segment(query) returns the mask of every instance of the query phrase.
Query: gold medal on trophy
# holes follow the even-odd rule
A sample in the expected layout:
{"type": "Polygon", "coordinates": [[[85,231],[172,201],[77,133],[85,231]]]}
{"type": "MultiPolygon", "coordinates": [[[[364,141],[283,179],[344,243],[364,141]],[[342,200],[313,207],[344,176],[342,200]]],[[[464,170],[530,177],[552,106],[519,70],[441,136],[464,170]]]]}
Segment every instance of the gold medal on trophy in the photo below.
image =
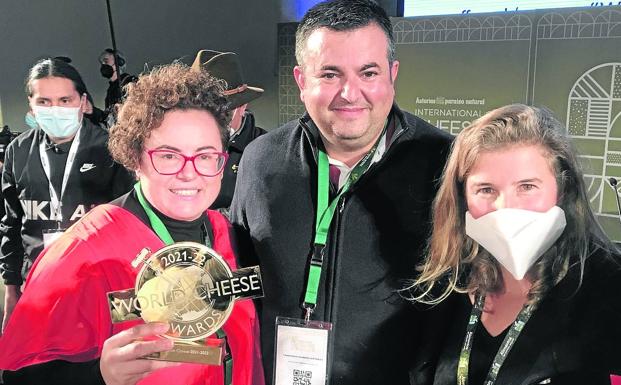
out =
{"type": "Polygon", "coordinates": [[[131,264],[135,268],[140,268],[134,289],[112,292],[108,293],[112,322],[117,323],[141,318],[146,322],[165,322],[171,326],[164,337],[175,340],[174,348],[169,351],[156,353],[145,358],[160,360],[221,365],[226,353],[225,340],[221,338],[208,337],[214,335],[222,326],[232,312],[235,300],[261,297],[263,293],[260,271],[258,266],[232,271],[223,258],[207,246],[193,242],[180,242],[164,247],[151,255],[150,249],[143,249],[131,264]]]}

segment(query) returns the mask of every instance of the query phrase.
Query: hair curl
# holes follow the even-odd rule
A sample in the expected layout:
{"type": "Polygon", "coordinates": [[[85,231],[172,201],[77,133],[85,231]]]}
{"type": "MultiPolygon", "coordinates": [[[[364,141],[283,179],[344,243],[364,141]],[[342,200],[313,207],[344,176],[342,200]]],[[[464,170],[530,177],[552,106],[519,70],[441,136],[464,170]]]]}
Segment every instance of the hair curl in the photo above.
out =
{"type": "Polygon", "coordinates": [[[144,149],[144,143],[154,129],[160,126],[166,113],[172,110],[186,110],[193,109],[207,111],[214,117],[218,125],[223,147],[225,147],[228,140],[228,126],[230,119],[227,100],[223,94],[225,88],[223,82],[212,77],[204,71],[195,71],[180,62],[154,68],[149,74],[141,75],[136,83],[130,83],[126,88],[127,96],[119,111],[117,122],[110,130],[109,149],[114,159],[130,170],[136,170],[139,165],[141,156],[144,149]]]}
{"type": "Polygon", "coordinates": [[[586,259],[595,247],[613,250],[613,246],[596,220],[589,203],[579,161],[575,150],[568,137],[564,134],[565,129],[549,110],[518,104],[514,104],[491,111],[475,121],[457,136],[445,168],[443,178],[433,206],[433,219],[432,234],[427,247],[427,259],[420,269],[422,274],[405,290],[414,301],[432,304],[440,302],[452,292],[498,293],[505,288],[499,264],[487,251],[465,234],[465,213],[467,209],[465,194],[465,184],[470,171],[481,153],[502,149],[510,146],[535,145],[541,148],[555,175],[558,188],[558,206],[564,210],[567,224],[563,233],[553,246],[543,254],[527,273],[533,284],[528,297],[529,302],[537,301],[553,286],[565,276],[571,264],[579,264],[581,281],[586,259]]]}

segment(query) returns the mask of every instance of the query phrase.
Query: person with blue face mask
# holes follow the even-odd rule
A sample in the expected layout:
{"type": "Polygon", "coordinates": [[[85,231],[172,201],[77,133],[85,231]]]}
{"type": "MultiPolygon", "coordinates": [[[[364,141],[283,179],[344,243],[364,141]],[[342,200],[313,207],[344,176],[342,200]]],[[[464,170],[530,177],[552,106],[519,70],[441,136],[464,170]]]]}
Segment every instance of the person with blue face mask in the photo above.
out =
{"type": "Polygon", "coordinates": [[[39,92],[35,97],[31,96],[29,99],[33,114],[38,125],[52,142],[59,144],[72,140],[75,135],[82,124],[83,114],[83,109],[86,102],[86,93],[78,95],[74,92],[73,85],[68,79],[51,77],[36,80],[36,91],[39,92]]]}
{"type": "Polygon", "coordinates": [[[33,111],[28,111],[25,116],[25,122],[28,127],[32,129],[36,129],[38,126],[37,122],[32,112],[33,111]]]}
{"type": "Polygon", "coordinates": [[[134,177],[124,168],[112,160],[106,146],[108,135],[104,130],[84,118],[84,111],[88,103],[86,87],[77,70],[65,61],[54,59],[44,59],[35,64],[30,71],[26,84],[26,88],[30,109],[25,121],[31,128],[17,137],[6,149],[5,166],[2,175],[2,192],[5,198],[6,215],[2,218],[0,256],[0,272],[6,288],[3,323],[3,330],[21,294],[20,286],[30,267],[41,251],[73,223],[82,217],[95,205],[107,202],[130,190],[134,177]]]}

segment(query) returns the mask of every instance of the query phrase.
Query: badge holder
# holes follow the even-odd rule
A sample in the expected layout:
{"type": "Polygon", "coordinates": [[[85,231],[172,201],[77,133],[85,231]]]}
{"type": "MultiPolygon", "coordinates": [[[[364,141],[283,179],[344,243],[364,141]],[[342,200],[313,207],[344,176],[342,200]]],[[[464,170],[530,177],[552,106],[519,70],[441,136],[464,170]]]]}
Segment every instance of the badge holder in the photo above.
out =
{"type": "Polygon", "coordinates": [[[66,229],[61,227],[61,222],[57,220],[57,228],[53,229],[46,229],[42,230],[44,248],[47,248],[49,246],[64,233],[66,229]]]}
{"type": "Polygon", "coordinates": [[[202,244],[191,242],[179,242],[165,247],[152,254],[149,249],[144,248],[132,263],[132,267],[137,268],[142,265],[137,277],[134,289],[110,292],[108,296],[112,322],[117,323],[141,318],[146,322],[162,322],[170,324],[170,329],[162,336],[174,340],[174,348],[169,351],[155,353],[143,358],[167,361],[222,365],[226,352],[225,339],[209,337],[218,332],[230,315],[236,299],[250,299],[263,296],[262,282],[258,266],[241,269],[233,272],[223,259],[213,250],[202,244]]]}
{"type": "Polygon", "coordinates": [[[282,317],[276,317],[276,325],[274,379],[274,385],[289,385],[294,384],[317,385],[325,385],[327,381],[328,342],[332,328],[332,324],[328,322],[297,319],[282,317]]]}

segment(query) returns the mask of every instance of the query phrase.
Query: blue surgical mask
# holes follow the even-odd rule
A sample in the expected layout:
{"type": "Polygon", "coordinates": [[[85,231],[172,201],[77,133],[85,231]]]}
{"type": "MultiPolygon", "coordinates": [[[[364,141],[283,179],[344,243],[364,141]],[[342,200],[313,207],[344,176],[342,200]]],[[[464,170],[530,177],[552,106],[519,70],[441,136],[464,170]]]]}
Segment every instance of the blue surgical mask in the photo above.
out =
{"type": "Polygon", "coordinates": [[[33,106],[32,108],[38,126],[49,136],[53,138],[63,139],[73,136],[81,126],[82,120],[81,112],[79,107],[63,107],[55,106],[51,107],[33,106]]]}
{"type": "Polygon", "coordinates": [[[38,127],[37,121],[36,120],[31,111],[25,114],[25,122],[30,128],[35,129],[38,127]]]}

